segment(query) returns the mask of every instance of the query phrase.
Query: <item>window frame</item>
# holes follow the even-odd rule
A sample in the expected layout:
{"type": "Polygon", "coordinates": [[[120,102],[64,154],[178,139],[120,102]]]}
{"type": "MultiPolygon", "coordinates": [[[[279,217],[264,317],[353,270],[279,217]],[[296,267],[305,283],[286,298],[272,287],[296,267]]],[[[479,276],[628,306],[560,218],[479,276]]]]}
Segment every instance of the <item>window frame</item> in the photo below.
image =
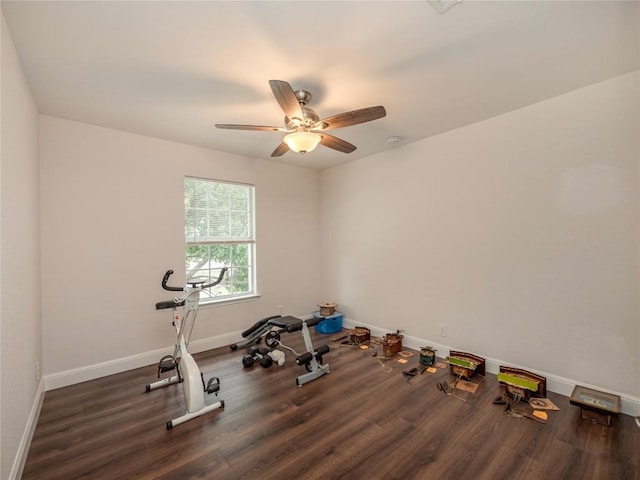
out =
{"type": "MultiPolygon", "coordinates": [[[[187,281],[194,277],[205,278],[210,282],[216,279],[222,266],[228,267],[229,269],[219,287],[213,287],[210,291],[221,290],[233,285],[232,280],[236,272],[239,268],[237,264],[213,261],[220,266],[211,266],[212,260],[211,252],[207,254],[205,262],[209,264],[204,270],[201,265],[189,270],[189,247],[223,247],[246,246],[247,264],[247,290],[243,291],[211,296],[207,290],[202,292],[200,302],[201,306],[241,301],[259,296],[257,289],[256,254],[256,212],[255,207],[256,187],[252,184],[185,175],[183,183],[184,201],[184,253],[185,277],[187,281]],[[240,210],[247,213],[248,217],[247,227],[248,231],[246,236],[234,237],[224,236],[198,240],[195,227],[189,231],[190,213],[196,218],[195,207],[189,208],[190,193],[188,189],[188,180],[205,184],[229,185],[245,187],[248,197],[246,210],[240,210]]],[[[230,202],[226,209],[205,208],[209,211],[203,214],[210,220],[212,212],[221,213],[232,215],[233,209],[230,202]]],[[[233,249],[229,248],[229,257],[233,257],[233,249]]],[[[230,218],[229,223],[233,222],[230,218]]],[[[243,264],[240,268],[244,268],[243,264]]]]}

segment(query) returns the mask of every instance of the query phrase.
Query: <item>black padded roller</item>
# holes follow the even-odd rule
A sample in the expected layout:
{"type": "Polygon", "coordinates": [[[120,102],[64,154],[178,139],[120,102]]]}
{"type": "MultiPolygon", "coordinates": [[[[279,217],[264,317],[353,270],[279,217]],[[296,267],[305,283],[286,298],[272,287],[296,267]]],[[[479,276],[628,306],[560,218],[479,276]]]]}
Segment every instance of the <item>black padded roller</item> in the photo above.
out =
{"type": "Polygon", "coordinates": [[[305,353],[296,358],[296,364],[299,365],[305,365],[309,363],[312,360],[313,356],[311,352],[305,352],[305,353]]]}
{"type": "Polygon", "coordinates": [[[317,325],[321,320],[324,320],[324,318],[313,317],[313,318],[306,320],[307,326],[310,327],[317,325]]]}
{"type": "Polygon", "coordinates": [[[302,326],[303,324],[301,320],[299,323],[295,323],[287,325],[286,327],[286,331],[289,333],[291,333],[302,330],[302,326]]]}
{"type": "Polygon", "coordinates": [[[329,352],[330,350],[328,343],[317,348],[314,353],[317,356],[321,356],[329,352]]]}

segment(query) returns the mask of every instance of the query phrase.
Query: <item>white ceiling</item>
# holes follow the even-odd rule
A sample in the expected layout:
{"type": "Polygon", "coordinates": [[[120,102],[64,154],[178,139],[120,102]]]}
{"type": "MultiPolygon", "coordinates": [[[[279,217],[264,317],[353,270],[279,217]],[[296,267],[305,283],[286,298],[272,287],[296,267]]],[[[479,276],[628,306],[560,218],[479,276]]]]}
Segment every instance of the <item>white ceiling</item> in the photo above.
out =
{"type": "Polygon", "coordinates": [[[393,148],[386,138],[399,135],[401,145],[479,121],[640,68],[638,1],[510,1],[492,2],[465,0],[441,15],[426,1],[288,2],[276,1],[242,2],[200,1],[82,2],[60,1],[32,2],[2,0],[2,8],[40,113],[266,160],[285,134],[281,133],[215,129],[215,122],[283,126],[283,115],[269,88],[269,79],[287,80],[296,89],[307,89],[314,95],[310,105],[323,117],[368,106],[385,105],[387,118],[330,132],[359,147],[349,155],[320,146],[304,157],[290,152],[277,160],[320,169],[393,148]]]}

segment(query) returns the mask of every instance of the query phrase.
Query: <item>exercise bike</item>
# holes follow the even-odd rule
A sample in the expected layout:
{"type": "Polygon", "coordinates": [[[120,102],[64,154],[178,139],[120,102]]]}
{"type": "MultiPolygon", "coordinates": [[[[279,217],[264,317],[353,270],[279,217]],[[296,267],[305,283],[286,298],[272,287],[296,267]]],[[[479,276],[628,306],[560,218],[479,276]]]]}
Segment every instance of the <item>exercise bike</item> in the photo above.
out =
{"type": "Polygon", "coordinates": [[[146,392],[161,388],[178,383],[182,383],[186,406],[186,413],[167,422],[166,427],[169,431],[175,426],[224,406],[224,400],[219,400],[210,404],[206,404],[206,396],[213,394],[217,396],[221,384],[217,377],[211,377],[205,386],[204,377],[196,362],[188,351],[188,346],[193,329],[199,305],[201,291],[219,284],[228,270],[225,266],[221,271],[217,279],[209,284],[205,284],[203,279],[190,279],[185,287],[175,287],[167,285],[169,277],[173,274],[173,270],[168,270],[165,274],[162,281],[162,288],[166,290],[184,292],[181,297],[156,303],[156,310],[167,309],[172,309],[172,322],[177,334],[173,355],[165,355],[158,363],[158,379],[164,373],[176,370],[175,374],[166,377],[146,386],[146,392]],[[182,317],[178,309],[181,308],[182,317]]]}

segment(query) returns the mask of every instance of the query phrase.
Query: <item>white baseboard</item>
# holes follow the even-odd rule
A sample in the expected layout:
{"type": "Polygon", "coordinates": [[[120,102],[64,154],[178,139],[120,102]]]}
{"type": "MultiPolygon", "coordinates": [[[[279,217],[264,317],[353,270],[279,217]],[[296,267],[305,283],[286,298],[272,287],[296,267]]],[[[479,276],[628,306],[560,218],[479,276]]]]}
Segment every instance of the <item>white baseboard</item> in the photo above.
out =
{"type": "MultiPolygon", "coordinates": [[[[125,357],[87,366],[46,375],[44,379],[44,384],[47,391],[118,373],[157,363],[162,356],[173,353],[173,345],[165,348],[125,357]]],[[[192,354],[228,345],[242,338],[241,331],[238,331],[218,336],[199,340],[192,340],[189,345],[189,350],[192,354]]]]}
{"type": "MultiPolygon", "coordinates": [[[[165,348],[159,349],[95,364],[45,375],[44,379],[46,391],[64,387],[145,366],[156,364],[162,356],[173,353],[174,347],[169,345],[165,348]]],[[[197,353],[232,344],[243,339],[241,332],[245,329],[217,336],[198,340],[192,340],[189,345],[190,354],[197,353]]],[[[299,316],[299,318],[310,319],[312,315],[299,316]]]]}
{"type": "Polygon", "coordinates": [[[39,383],[37,389],[33,404],[21,439],[18,448],[9,477],[10,480],[19,480],[22,476],[28,453],[44,399],[45,391],[45,383],[42,377],[39,383]]]}
{"type": "MultiPolygon", "coordinates": [[[[153,364],[157,362],[162,356],[172,353],[173,347],[169,346],[165,348],[117,359],[93,365],[51,374],[44,377],[44,386],[47,391],[58,388],[153,364]]],[[[547,378],[547,390],[566,396],[570,396],[576,384],[614,394],[619,395],[622,401],[622,413],[633,416],[640,416],[640,398],[626,394],[605,389],[595,385],[586,384],[572,379],[541,371],[525,366],[518,365],[495,358],[485,357],[487,372],[494,374],[498,373],[500,365],[506,365],[531,371],[547,378]]],[[[228,345],[242,338],[241,331],[237,331],[214,337],[191,341],[189,349],[192,354],[228,345]]],[[[428,345],[435,347],[441,356],[453,347],[426,339],[405,335],[403,341],[403,345],[418,350],[423,346],[428,345]]],[[[371,333],[376,336],[382,336],[389,331],[378,327],[344,318],[342,327],[351,328],[359,325],[370,329],[371,333]]],[[[310,315],[298,317],[307,319],[313,317],[310,315]]]]}
{"type": "MultiPolygon", "coordinates": [[[[46,391],[64,387],[145,366],[156,364],[162,356],[173,353],[174,347],[168,346],[164,348],[133,355],[91,365],[45,375],[44,382],[46,391]]],[[[232,344],[243,339],[242,334],[243,330],[198,340],[192,340],[189,345],[189,351],[193,354],[232,344]]],[[[313,315],[305,315],[298,317],[305,319],[313,318],[313,315]]]]}
{"type": "MultiPolygon", "coordinates": [[[[621,407],[622,413],[632,416],[636,416],[640,415],[640,398],[626,394],[609,390],[598,386],[588,384],[547,372],[540,371],[526,366],[517,365],[512,363],[489,357],[484,357],[486,361],[486,371],[493,374],[498,374],[500,365],[524,369],[546,377],[547,381],[547,389],[552,392],[560,394],[569,397],[577,384],[590,388],[621,396],[621,407]]],[[[403,346],[418,350],[422,347],[428,345],[436,348],[440,356],[445,356],[453,348],[447,345],[416,337],[404,335],[403,342],[403,346]]],[[[376,336],[383,336],[390,331],[378,327],[344,318],[342,327],[351,328],[358,326],[369,328],[372,334],[376,336]]]]}

